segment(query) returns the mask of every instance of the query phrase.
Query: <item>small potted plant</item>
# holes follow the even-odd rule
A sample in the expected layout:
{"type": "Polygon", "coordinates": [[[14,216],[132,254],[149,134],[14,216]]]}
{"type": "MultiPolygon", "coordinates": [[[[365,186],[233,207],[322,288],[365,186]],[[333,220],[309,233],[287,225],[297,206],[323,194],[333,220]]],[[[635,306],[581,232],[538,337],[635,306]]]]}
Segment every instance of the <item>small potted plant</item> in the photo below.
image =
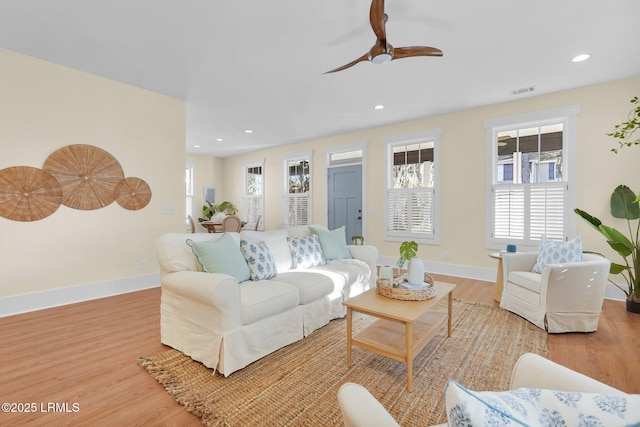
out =
{"type": "Polygon", "coordinates": [[[230,215],[234,215],[237,213],[237,209],[233,203],[226,201],[224,201],[218,204],[213,204],[209,202],[202,208],[203,217],[198,218],[199,222],[209,221],[215,216],[220,216],[223,218],[215,218],[221,221],[225,216],[230,215]]]}
{"type": "Polygon", "coordinates": [[[405,241],[400,246],[400,256],[397,263],[398,269],[402,269],[408,260],[407,275],[408,284],[417,285],[424,283],[424,265],[421,259],[417,257],[418,245],[415,241],[405,241]]]}

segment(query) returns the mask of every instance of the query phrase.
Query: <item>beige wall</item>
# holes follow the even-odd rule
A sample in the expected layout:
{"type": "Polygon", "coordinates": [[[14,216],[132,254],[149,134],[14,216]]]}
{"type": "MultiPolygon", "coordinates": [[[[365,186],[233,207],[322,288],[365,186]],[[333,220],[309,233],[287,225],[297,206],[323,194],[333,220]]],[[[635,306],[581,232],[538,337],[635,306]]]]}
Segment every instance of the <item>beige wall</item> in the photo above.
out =
{"type": "MultiPolygon", "coordinates": [[[[383,241],[384,213],[384,177],[381,172],[384,162],[383,139],[391,136],[436,128],[441,128],[440,178],[441,182],[441,240],[439,245],[420,245],[419,254],[425,261],[464,266],[495,268],[495,260],[490,259],[485,248],[485,199],[486,149],[484,120],[574,105],[579,105],[577,147],[577,206],[604,219],[608,217],[608,199],[611,192],[619,183],[626,183],[635,191],[640,193],[640,147],[635,147],[617,155],[608,151],[616,144],[606,135],[616,123],[625,120],[631,108],[629,100],[633,95],[640,95],[640,77],[534,97],[388,126],[261,151],[225,159],[225,171],[234,174],[247,159],[265,156],[266,229],[281,227],[282,156],[313,148],[313,222],[326,224],[326,201],[325,150],[330,147],[366,141],[366,205],[363,210],[367,218],[364,234],[367,242],[378,247],[382,256],[397,257],[399,243],[383,241]],[[449,258],[443,257],[446,250],[449,258]]],[[[585,248],[611,254],[607,246],[595,231],[578,219],[577,234],[583,236],[585,248]]],[[[239,203],[241,190],[239,181],[228,180],[225,185],[227,197],[239,203]]]]}
{"type": "Polygon", "coordinates": [[[91,144],[106,150],[120,162],[126,177],[134,176],[145,180],[151,187],[152,199],[146,207],[137,211],[126,211],[115,202],[100,210],[82,211],[62,206],[48,218],[32,222],[19,222],[0,217],[0,297],[16,295],[138,276],[158,272],[154,248],[155,238],[164,232],[184,230],[185,105],[182,101],[26,56],[0,49],[0,115],[2,126],[0,133],[0,169],[15,166],[30,166],[40,168],[51,153],[64,146],[72,144],[91,144]],[[175,214],[163,214],[164,207],[175,207],[175,214]],[[141,259],[149,261],[147,269],[141,269],[141,259]]]}

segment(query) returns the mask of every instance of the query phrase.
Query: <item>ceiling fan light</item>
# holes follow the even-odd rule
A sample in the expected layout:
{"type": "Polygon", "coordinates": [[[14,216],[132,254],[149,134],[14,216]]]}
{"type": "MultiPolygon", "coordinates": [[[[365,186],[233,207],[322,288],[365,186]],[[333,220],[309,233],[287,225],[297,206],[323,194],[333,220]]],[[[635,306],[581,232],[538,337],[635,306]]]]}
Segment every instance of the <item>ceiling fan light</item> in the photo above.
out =
{"type": "Polygon", "coordinates": [[[384,64],[389,62],[392,60],[392,56],[390,54],[386,53],[382,53],[375,56],[371,57],[370,61],[375,64],[384,64]]]}

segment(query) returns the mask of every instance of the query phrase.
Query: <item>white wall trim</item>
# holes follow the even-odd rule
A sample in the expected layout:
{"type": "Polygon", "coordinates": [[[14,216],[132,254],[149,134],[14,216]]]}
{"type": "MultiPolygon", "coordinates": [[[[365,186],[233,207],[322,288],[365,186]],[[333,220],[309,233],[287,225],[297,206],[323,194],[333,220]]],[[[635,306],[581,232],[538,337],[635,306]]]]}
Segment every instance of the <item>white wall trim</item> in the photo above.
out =
{"type": "Polygon", "coordinates": [[[4,317],[76,303],[123,294],[153,288],[160,286],[160,272],[146,275],[135,276],[95,283],[91,283],[43,291],[0,298],[0,317],[4,317]]]}

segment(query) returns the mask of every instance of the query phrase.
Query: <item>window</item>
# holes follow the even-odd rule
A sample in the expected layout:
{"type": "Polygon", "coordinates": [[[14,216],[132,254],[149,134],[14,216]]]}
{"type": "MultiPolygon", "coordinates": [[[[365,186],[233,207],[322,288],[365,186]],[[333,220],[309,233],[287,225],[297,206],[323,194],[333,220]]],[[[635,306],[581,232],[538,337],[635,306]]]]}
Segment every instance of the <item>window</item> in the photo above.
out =
{"type": "Polygon", "coordinates": [[[489,199],[487,203],[488,231],[487,248],[503,248],[508,242],[528,249],[537,247],[542,234],[559,243],[568,240],[574,229],[573,209],[575,197],[570,172],[574,154],[575,123],[576,107],[486,121],[490,160],[489,199]]]}
{"type": "Polygon", "coordinates": [[[411,239],[423,243],[438,243],[439,239],[438,204],[437,192],[438,182],[438,149],[440,130],[396,137],[384,142],[387,144],[386,156],[387,172],[387,180],[385,204],[386,239],[395,241],[411,239]]]}
{"type": "MultiPolygon", "coordinates": [[[[248,224],[255,224],[259,217],[263,216],[264,210],[264,162],[262,161],[249,163],[245,164],[243,168],[243,188],[241,216],[248,224]]],[[[264,229],[264,220],[259,223],[259,229],[264,229]]]]}
{"type": "Polygon", "coordinates": [[[188,220],[188,216],[193,216],[194,192],[194,184],[193,180],[194,174],[194,168],[193,164],[186,164],[186,174],[185,178],[186,192],[186,213],[185,222],[187,230],[192,229],[188,220]]]}
{"type": "Polygon", "coordinates": [[[352,150],[344,151],[328,152],[328,163],[329,167],[343,166],[345,165],[362,164],[363,160],[363,148],[354,149],[352,150]]]}
{"type": "Polygon", "coordinates": [[[306,153],[301,155],[284,159],[284,175],[285,181],[283,207],[283,226],[302,225],[309,225],[311,222],[311,165],[310,163],[311,153],[306,153]]]}

